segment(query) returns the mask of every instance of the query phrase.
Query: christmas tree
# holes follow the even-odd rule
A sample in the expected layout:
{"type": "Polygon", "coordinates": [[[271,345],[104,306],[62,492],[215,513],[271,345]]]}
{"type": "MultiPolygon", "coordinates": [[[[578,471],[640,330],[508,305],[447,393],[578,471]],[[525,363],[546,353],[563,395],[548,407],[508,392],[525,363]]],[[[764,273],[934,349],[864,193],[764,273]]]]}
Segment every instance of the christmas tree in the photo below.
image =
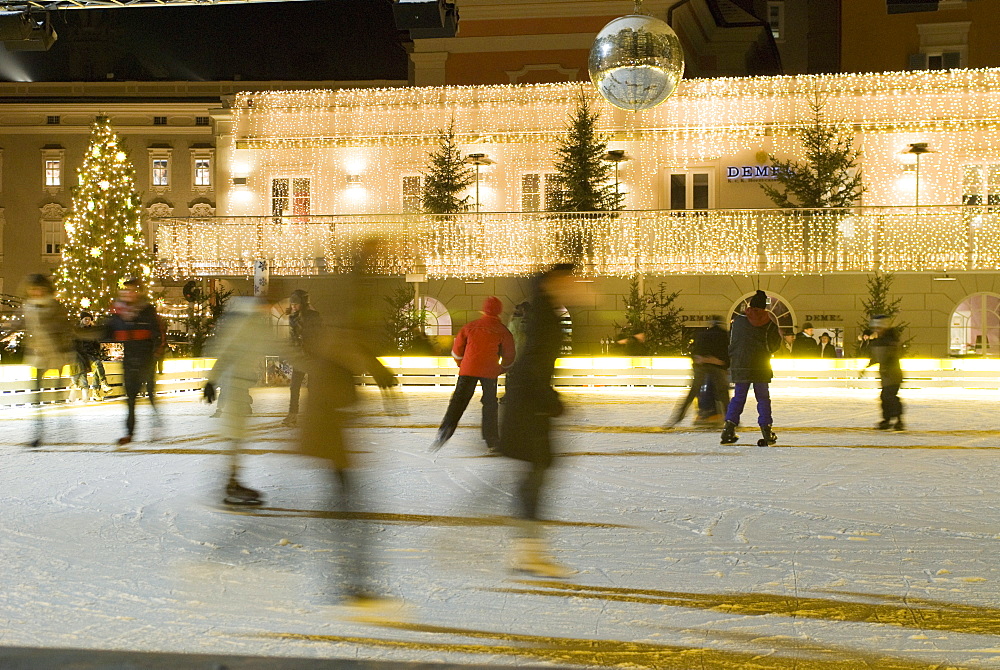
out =
{"type": "Polygon", "coordinates": [[[437,151],[428,155],[431,161],[427,172],[423,174],[424,184],[422,199],[423,210],[430,214],[450,214],[465,211],[469,208],[470,195],[459,199],[459,194],[475,182],[475,173],[465,162],[455,138],[454,120],[452,120],[447,129],[439,131],[440,145],[437,151]]]}
{"type": "Polygon", "coordinates": [[[612,182],[614,169],[604,158],[608,144],[595,128],[600,114],[591,108],[589,100],[581,94],[577,107],[571,116],[566,136],[562,138],[556,150],[557,159],[555,164],[560,192],[555,199],[555,211],[574,212],[612,211],[622,209],[622,195],[616,192],[612,182]]]}
{"type": "Polygon", "coordinates": [[[852,149],[852,138],[840,134],[838,129],[825,123],[822,116],[823,100],[817,97],[809,104],[814,116],[813,124],[800,132],[799,137],[805,149],[805,162],[782,161],[769,154],[778,183],[784,188],[783,192],[769,185],[762,185],[764,192],[780,208],[839,208],[852,206],[864,191],[857,165],[860,153],[852,149]]]}
{"type": "Polygon", "coordinates": [[[134,171],[120,140],[106,117],[98,117],[93,124],[89,145],[78,173],[78,183],[73,189],[71,213],[65,225],[67,239],[62,251],[62,260],[56,272],[57,294],[71,314],[83,309],[99,313],[106,313],[122,282],[129,277],[148,279],[152,272],[152,262],[144,237],[140,220],[140,199],[135,189],[134,171]]]}

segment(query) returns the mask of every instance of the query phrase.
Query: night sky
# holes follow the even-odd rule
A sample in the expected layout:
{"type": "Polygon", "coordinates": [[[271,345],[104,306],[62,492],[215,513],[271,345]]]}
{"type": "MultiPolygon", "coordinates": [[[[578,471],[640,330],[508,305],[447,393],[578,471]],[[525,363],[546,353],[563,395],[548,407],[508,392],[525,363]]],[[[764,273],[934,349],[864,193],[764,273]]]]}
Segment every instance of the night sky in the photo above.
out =
{"type": "Polygon", "coordinates": [[[59,81],[254,80],[322,80],[407,79],[407,57],[393,22],[390,0],[318,0],[312,1],[162,8],[158,7],[69,10],[52,14],[59,39],[48,52],[0,52],[0,81],[59,81]]]}

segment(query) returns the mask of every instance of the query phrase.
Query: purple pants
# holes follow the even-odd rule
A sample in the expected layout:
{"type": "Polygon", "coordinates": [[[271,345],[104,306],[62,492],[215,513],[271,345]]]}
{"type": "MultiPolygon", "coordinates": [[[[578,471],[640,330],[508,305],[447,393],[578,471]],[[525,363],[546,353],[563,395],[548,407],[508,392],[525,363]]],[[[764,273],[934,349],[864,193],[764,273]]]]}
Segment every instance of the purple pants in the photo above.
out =
{"type": "MultiPolygon", "coordinates": [[[[734,387],[734,394],[728,406],[725,419],[730,422],[738,424],[746,402],[751,382],[735,382],[734,387]]],[[[763,426],[772,425],[771,403],[769,393],[769,384],[753,382],[752,385],[757,402],[758,420],[758,425],[763,426]]]]}

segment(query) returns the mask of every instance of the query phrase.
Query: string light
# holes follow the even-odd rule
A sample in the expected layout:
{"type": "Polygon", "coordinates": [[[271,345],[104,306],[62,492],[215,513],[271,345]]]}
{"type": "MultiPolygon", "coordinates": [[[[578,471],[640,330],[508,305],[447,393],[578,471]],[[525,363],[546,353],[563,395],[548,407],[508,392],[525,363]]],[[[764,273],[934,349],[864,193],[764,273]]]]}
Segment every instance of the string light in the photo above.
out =
{"type": "Polygon", "coordinates": [[[575,84],[254,92],[237,95],[233,108],[234,142],[230,161],[246,177],[247,200],[231,204],[229,217],[163,221],[158,240],[163,270],[175,274],[250,274],[253,258],[271,258],[275,274],[332,271],[348,266],[359,235],[379,233],[392,239],[396,255],[381,260],[384,269],[403,272],[423,266],[430,277],[475,277],[521,273],[565,256],[569,248],[584,248],[594,274],[812,272],[891,270],[995,269],[1000,267],[1000,226],[990,212],[960,206],[964,192],[977,182],[966,174],[971,164],[990,175],[1000,137],[1000,68],[779,77],[721,78],[683,81],[672,98],[654,109],[634,113],[613,109],[590,88],[575,84]],[[629,210],[655,210],[663,205],[658,195],[663,172],[761,152],[797,158],[802,150],[797,132],[813,123],[810,101],[821,98],[823,119],[854,138],[866,187],[863,207],[818,218],[769,210],[711,210],[697,217],[670,211],[636,211],[602,219],[521,212],[522,175],[552,172],[553,149],[581,93],[601,112],[597,128],[608,136],[611,148],[625,150],[633,159],[622,166],[620,177],[629,210]],[[487,206],[502,213],[440,218],[395,214],[402,210],[402,177],[426,171],[427,155],[437,147],[438,131],[453,119],[463,153],[487,153],[491,158],[487,206]],[[310,179],[310,212],[329,216],[271,216],[271,179],[304,176],[310,179]],[[927,142],[935,151],[921,158],[919,215],[915,214],[912,191],[896,186],[902,170],[895,156],[913,142],[927,142]]]}

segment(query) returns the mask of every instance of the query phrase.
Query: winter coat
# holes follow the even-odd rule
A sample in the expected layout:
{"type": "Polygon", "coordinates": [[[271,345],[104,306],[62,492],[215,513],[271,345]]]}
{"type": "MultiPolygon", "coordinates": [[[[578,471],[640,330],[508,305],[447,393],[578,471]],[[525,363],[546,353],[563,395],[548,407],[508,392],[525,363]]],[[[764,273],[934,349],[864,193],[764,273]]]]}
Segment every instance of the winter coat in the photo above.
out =
{"type": "Polygon", "coordinates": [[[452,355],[459,363],[459,375],[466,376],[495,379],[513,365],[515,357],[514,339],[511,333],[496,316],[485,315],[462,327],[455,339],[452,350],[452,355]]]}
{"type": "Polygon", "coordinates": [[[694,362],[712,364],[724,368],[729,367],[729,332],[718,326],[713,326],[705,330],[699,331],[694,337],[691,351],[691,355],[694,362]],[[705,359],[712,358],[721,361],[721,365],[705,359]]]}
{"type": "Polygon", "coordinates": [[[504,456],[533,463],[541,467],[548,467],[552,461],[552,448],[549,435],[551,418],[562,413],[562,405],[551,383],[556,361],[562,346],[563,334],[559,317],[551,300],[542,287],[540,278],[535,278],[525,336],[524,350],[518,353],[516,360],[506,377],[504,403],[500,428],[500,451],[504,456]]]}
{"type": "Polygon", "coordinates": [[[900,385],[904,381],[900,363],[901,345],[899,331],[892,327],[869,341],[871,359],[869,365],[879,365],[879,369],[882,386],[900,385]]]}
{"type": "Polygon", "coordinates": [[[816,356],[820,358],[838,358],[840,357],[834,344],[830,343],[825,345],[821,344],[817,344],[817,352],[816,356]]]}
{"type": "Polygon", "coordinates": [[[290,335],[291,345],[295,348],[300,350],[307,349],[314,338],[322,328],[323,322],[319,312],[307,306],[303,306],[298,313],[292,313],[289,317],[290,335]]]}
{"type": "Polygon", "coordinates": [[[766,383],[771,381],[773,374],[770,362],[771,354],[777,350],[781,343],[780,331],[768,312],[762,308],[748,307],[745,312],[734,319],[730,332],[729,356],[730,360],[730,374],[732,382],[766,383]]]}
{"type": "Polygon", "coordinates": [[[799,332],[795,337],[792,350],[792,356],[802,358],[813,358],[819,356],[819,346],[815,339],[804,332],[799,332]]]}
{"type": "Polygon", "coordinates": [[[41,371],[53,369],[61,370],[62,366],[72,363],[75,357],[72,328],[67,313],[61,304],[53,297],[30,299],[24,302],[23,308],[26,339],[26,363],[41,371]]]}
{"type": "Polygon", "coordinates": [[[130,305],[117,300],[112,307],[112,312],[105,325],[106,339],[123,344],[123,366],[128,367],[140,367],[154,362],[162,353],[165,346],[165,334],[154,306],[147,301],[141,301],[130,305]]]}

